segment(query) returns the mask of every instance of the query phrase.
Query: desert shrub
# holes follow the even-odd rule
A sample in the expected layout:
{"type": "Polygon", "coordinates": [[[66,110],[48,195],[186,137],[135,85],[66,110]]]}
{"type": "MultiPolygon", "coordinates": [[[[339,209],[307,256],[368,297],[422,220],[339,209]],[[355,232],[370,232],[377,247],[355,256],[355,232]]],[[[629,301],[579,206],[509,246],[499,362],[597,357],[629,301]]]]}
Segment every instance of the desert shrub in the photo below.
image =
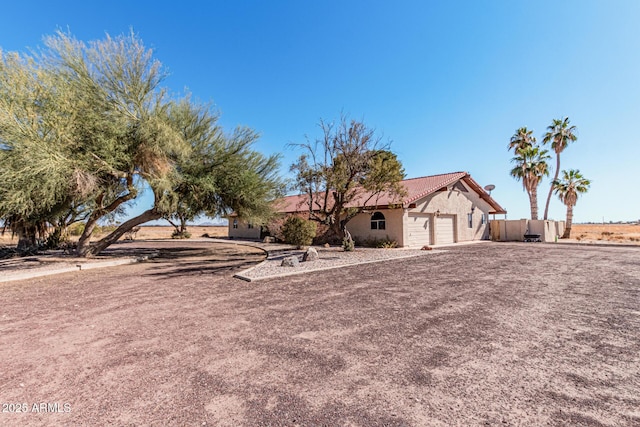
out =
{"type": "Polygon", "coordinates": [[[85,223],[81,222],[75,222],[69,226],[67,230],[70,236],[81,236],[84,231],[85,227],[85,223]]]}
{"type": "Polygon", "coordinates": [[[397,248],[398,246],[398,242],[394,240],[387,240],[389,239],[381,241],[377,247],[380,248],[388,249],[397,248]]]}
{"type": "Polygon", "coordinates": [[[192,234],[186,231],[182,232],[181,232],[177,230],[174,230],[171,236],[172,239],[187,239],[191,238],[192,234]]]}
{"type": "Polygon", "coordinates": [[[601,231],[601,235],[604,237],[607,236],[611,236],[615,233],[607,231],[603,231],[602,233],[601,231]]]}
{"type": "Polygon", "coordinates": [[[375,248],[385,248],[383,249],[397,248],[398,246],[397,241],[391,239],[387,236],[386,238],[372,238],[366,239],[362,241],[362,246],[366,247],[375,248]]]}
{"type": "Polygon", "coordinates": [[[355,248],[355,244],[354,240],[345,237],[342,242],[342,246],[344,251],[346,252],[353,251],[355,248]]]}
{"type": "Polygon", "coordinates": [[[316,234],[316,225],[313,221],[306,220],[297,216],[289,216],[284,222],[282,226],[282,232],[285,242],[291,244],[296,245],[297,247],[310,246],[316,234]]]}

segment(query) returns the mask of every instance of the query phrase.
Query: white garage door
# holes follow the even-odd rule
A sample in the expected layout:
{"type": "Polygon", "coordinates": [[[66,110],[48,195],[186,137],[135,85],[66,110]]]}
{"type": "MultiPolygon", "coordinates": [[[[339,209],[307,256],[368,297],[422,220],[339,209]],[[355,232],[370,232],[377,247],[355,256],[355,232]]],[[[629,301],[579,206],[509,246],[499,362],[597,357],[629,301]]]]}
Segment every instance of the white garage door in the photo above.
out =
{"type": "Polygon", "coordinates": [[[436,245],[455,243],[454,232],[454,216],[440,216],[436,218],[436,245]]]}
{"type": "Polygon", "coordinates": [[[414,214],[409,214],[408,219],[408,246],[413,247],[420,247],[431,244],[430,231],[429,216],[414,214]]]}

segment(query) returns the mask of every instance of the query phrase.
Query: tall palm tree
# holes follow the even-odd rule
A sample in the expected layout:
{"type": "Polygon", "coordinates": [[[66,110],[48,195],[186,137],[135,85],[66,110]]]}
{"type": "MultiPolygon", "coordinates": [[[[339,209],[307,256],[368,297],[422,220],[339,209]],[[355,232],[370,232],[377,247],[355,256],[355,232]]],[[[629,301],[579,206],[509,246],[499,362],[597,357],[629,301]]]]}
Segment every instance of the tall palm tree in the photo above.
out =
{"type": "Polygon", "coordinates": [[[525,148],[531,147],[536,145],[536,138],[532,135],[533,131],[527,129],[527,127],[522,127],[517,129],[515,133],[511,138],[508,147],[509,150],[513,149],[515,153],[525,148]]]}
{"type": "Polygon", "coordinates": [[[549,175],[549,168],[547,162],[550,158],[547,150],[543,150],[538,147],[531,146],[516,151],[516,156],[510,160],[517,165],[509,172],[517,180],[522,180],[524,190],[526,190],[529,196],[531,211],[531,219],[536,220],[538,219],[537,189],[543,177],[549,175]]]}
{"type": "MultiPolygon", "coordinates": [[[[556,154],[556,167],[554,177],[552,182],[558,179],[560,168],[560,155],[564,149],[568,146],[568,144],[577,140],[576,131],[576,126],[569,126],[570,122],[569,117],[565,117],[562,119],[554,119],[551,125],[547,127],[547,131],[543,138],[543,144],[551,143],[551,147],[556,154]]],[[[548,211],[552,193],[554,188],[552,183],[550,187],[545,207],[544,216],[544,220],[548,219],[548,211]]]]}
{"type": "Polygon", "coordinates": [[[572,169],[568,171],[564,170],[562,172],[562,180],[555,179],[552,183],[552,187],[562,203],[564,203],[567,207],[566,221],[565,230],[562,238],[570,238],[573,215],[573,208],[576,204],[579,195],[587,192],[590,186],[591,182],[582,175],[579,170],[574,170],[572,169]]]}

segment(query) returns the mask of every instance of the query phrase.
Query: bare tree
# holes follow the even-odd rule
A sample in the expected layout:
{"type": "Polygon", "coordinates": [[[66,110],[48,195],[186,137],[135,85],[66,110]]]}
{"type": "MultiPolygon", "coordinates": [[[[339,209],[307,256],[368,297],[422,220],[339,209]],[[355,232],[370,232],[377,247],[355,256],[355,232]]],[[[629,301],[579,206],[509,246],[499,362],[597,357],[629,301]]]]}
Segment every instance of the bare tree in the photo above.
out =
{"type": "Polygon", "coordinates": [[[376,135],[375,130],[366,126],[363,122],[349,119],[343,114],[337,124],[320,121],[319,126],[322,132],[322,138],[293,145],[305,151],[290,168],[296,175],[295,186],[300,193],[306,196],[305,201],[309,219],[328,225],[332,238],[352,240],[347,228],[348,222],[365,209],[375,209],[383,194],[398,203],[406,191],[400,182],[404,177],[404,170],[396,155],[390,151],[390,142],[382,142],[382,137],[376,135]]]}

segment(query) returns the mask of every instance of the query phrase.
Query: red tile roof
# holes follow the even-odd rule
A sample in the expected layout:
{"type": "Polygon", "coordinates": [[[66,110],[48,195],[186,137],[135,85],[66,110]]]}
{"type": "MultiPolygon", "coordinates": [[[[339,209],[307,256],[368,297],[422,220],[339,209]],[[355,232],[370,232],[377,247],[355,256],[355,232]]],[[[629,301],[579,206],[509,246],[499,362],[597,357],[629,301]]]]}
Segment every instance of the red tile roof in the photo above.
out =
{"type": "MultiPolygon", "coordinates": [[[[396,204],[401,204],[406,207],[412,203],[435,192],[441,188],[446,187],[460,180],[462,180],[494,209],[489,213],[503,214],[507,212],[466,172],[456,172],[451,173],[408,179],[401,181],[405,188],[407,195],[401,200],[396,199],[388,194],[382,194],[377,199],[369,201],[370,204],[380,207],[396,204]]],[[[307,199],[307,195],[295,195],[282,198],[277,201],[277,211],[284,213],[303,212],[308,211],[307,199]]],[[[359,206],[366,201],[367,194],[363,194],[346,207],[354,207],[359,206]]]]}

